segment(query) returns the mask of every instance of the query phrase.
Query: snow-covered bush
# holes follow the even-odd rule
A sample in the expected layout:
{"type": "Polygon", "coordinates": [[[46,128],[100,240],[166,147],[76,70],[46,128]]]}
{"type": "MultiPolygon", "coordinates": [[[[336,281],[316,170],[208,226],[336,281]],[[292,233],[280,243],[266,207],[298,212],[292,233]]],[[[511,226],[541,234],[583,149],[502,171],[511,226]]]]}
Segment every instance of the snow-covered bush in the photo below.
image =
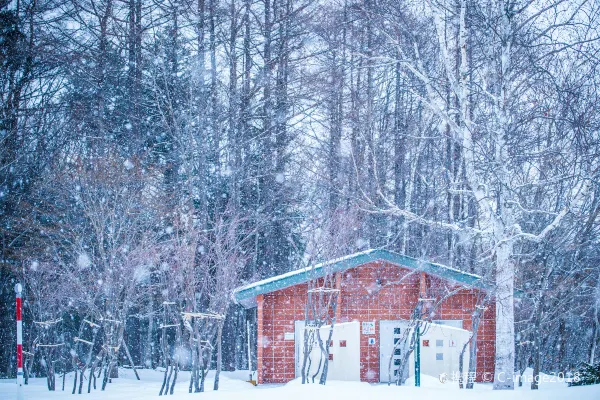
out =
{"type": "Polygon", "coordinates": [[[585,385],[600,384],[600,362],[593,364],[583,363],[575,373],[576,378],[570,383],[570,386],[580,386],[585,385]]]}

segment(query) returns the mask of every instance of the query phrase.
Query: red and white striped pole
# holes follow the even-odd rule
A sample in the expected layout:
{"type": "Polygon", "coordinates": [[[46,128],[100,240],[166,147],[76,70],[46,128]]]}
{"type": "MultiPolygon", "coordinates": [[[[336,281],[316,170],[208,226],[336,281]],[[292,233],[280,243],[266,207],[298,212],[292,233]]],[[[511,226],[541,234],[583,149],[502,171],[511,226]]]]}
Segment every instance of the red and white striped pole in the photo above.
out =
{"type": "Polygon", "coordinates": [[[17,365],[18,369],[17,374],[17,399],[23,399],[23,365],[22,342],[22,295],[21,297],[22,287],[18,282],[15,286],[16,298],[16,309],[17,331],[17,365]]]}

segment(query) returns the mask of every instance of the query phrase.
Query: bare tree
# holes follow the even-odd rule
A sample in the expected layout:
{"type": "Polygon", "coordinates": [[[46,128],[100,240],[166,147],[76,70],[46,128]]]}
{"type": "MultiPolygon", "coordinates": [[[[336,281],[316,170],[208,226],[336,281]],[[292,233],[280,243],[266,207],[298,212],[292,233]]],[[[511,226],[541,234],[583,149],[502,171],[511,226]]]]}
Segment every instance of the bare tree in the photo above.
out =
{"type": "Polygon", "coordinates": [[[232,292],[239,284],[239,274],[245,265],[247,259],[242,250],[252,234],[241,230],[245,219],[232,212],[226,211],[209,222],[209,229],[201,229],[200,221],[194,218],[193,213],[182,213],[172,228],[171,239],[165,242],[163,260],[166,267],[163,274],[164,313],[161,338],[165,375],[160,394],[173,393],[177,371],[182,360],[184,336],[191,352],[191,376],[188,391],[203,392],[206,376],[211,364],[216,349],[216,372],[214,384],[214,391],[219,389],[219,378],[222,361],[222,334],[224,321],[232,300],[232,292]],[[171,346],[168,342],[166,329],[175,329],[177,333],[171,346]],[[171,381],[172,370],[176,374],[171,381]]]}
{"type": "MultiPolygon", "coordinates": [[[[560,29],[568,21],[541,26],[545,13],[552,11],[557,4],[534,10],[531,5],[525,4],[521,8],[514,2],[498,3],[495,7],[481,8],[464,0],[456,4],[434,1],[428,3],[431,11],[430,20],[434,29],[430,34],[437,39],[440,64],[427,64],[422,38],[397,32],[397,36],[386,33],[398,50],[402,67],[406,77],[420,82],[419,90],[415,92],[439,122],[440,136],[448,135],[458,146],[462,173],[460,186],[447,189],[451,193],[463,195],[477,208],[478,227],[465,226],[465,221],[440,221],[419,215],[404,204],[396,204],[384,194],[383,186],[379,189],[377,199],[367,197],[366,201],[371,209],[403,218],[413,223],[461,234],[481,238],[485,246],[481,256],[495,261],[496,338],[497,342],[495,389],[513,389],[512,380],[500,380],[499,375],[512,376],[514,365],[514,284],[516,276],[514,254],[514,246],[522,240],[540,243],[561,223],[574,199],[571,193],[561,198],[559,207],[543,204],[529,210],[527,202],[533,194],[521,189],[544,181],[519,173],[520,181],[515,181],[513,173],[522,167],[518,151],[509,151],[515,131],[523,132],[533,128],[535,118],[521,114],[520,106],[529,93],[534,90],[534,78],[540,72],[526,64],[525,48],[517,38],[522,34],[527,42],[550,46],[552,54],[560,50],[545,42],[543,31],[560,29]],[[479,21],[486,21],[486,27],[494,26],[494,33],[471,49],[469,35],[477,29],[479,21]],[[520,229],[535,214],[544,216],[535,223],[534,234],[520,229]],[[450,100],[438,87],[436,80],[441,78],[448,82],[452,96],[450,100]],[[489,103],[486,109],[475,108],[471,102],[475,95],[489,103]],[[474,58],[489,60],[492,55],[498,55],[491,66],[487,61],[477,64],[481,70],[475,69],[474,58]],[[450,22],[456,27],[456,35],[448,35],[450,22]],[[491,68],[497,78],[489,80],[491,68]],[[385,207],[377,206],[383,197],[385,207]],[[522,82],[533,82],[529,86],[522,82]]],[[[577,188],[577,175],[571,175],[571,184],[577,188]]],[[[575,15],[579,9],[575,7],[570,15],[575,15]]],[[[545,146],[538,151],[552,151],[545,146]]],[[[408,13],[399,17],[405,21],[408,13]]]]}
{"type": "MultiPolygon", "coordinates": [[[[307,302],[305,308],[305,328],[303,334],[303,354],[301,371],[302,383],[314,383],[315,378],[320,374],[319,384],[326,385],[329,361],[329,348],[335,325],[340,292],[341,277],[339,273],[330,271],[327,262],[318,267],[326,272],[313,277],[307,284],[307,302]],[[318,362],[311,357],[312,350],[316,345],[319,350],[319,361],[315,369],[313,364],[318,362]],[[329,326],[326,339],[322,337],[321,329],[325,326],[329,326]]],[[[356,241],[355,232],[357,223],[356,210],[346,210],[341,207],[333,211],[330,218],[323,224],[315,224],[308,247],[306,260],[309,277],[313,273],[316,260],[332,260],[347,254],[356,241]]]]}

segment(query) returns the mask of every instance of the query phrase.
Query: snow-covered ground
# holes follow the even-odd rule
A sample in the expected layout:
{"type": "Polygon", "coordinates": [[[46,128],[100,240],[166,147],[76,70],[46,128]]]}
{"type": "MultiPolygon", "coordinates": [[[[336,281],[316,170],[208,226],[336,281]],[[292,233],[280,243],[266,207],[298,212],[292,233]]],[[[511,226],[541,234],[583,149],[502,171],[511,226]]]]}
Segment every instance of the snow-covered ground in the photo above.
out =
{"type": "MultiPolygon", "coordinates": [[[[535,400],[558,399],[595,400],[600,399],[600,385],[580,387],[567,387],[566,383],[552,382],[541,382],[539,391],[531,391],[527,385],[512,392],[493,391],[490,384],[478,384],[474,390],[459,390],[456,384],[452,382],[442,384],[436,378],[423,376],[420,388],[409,386],[396,387],[383,384],[372,385],[368,383],[332,381],[325,386],[317,385],[303,385],[297,380],[285,385],[262,385],[255,387],[244,381],[247,375],[245,371],[233,372],[223,372],[221,380],[221,389],[217,392],[212,391],[212,373],[207,377],[207,393],[188,393],[188,372],[180,373],[174,396],[166,397],[173,399],[191,399],[230,400],[250,399],[271,400],[314,400],[325,399],[329,400],[340,399],[348,400],[389,399],[435,399],[454,400],[485,399],[535,400]]],[[[140,400],[164,398],[158,396],[162,377],[160,372],[149,370],[140,371],[142,381],[136,381],[131,370],[120,370],[120,379],[114,379],[104,392],[97,390],[89,394],[71,395],[72,379],[67,379],[65,391],[61,390],[62,379],[57,379],[58,390],[52,393],[47,391],[44,379],[32,379],[24,391],[26,400],[65,399],[75,397],[93,400],[140,400]]],[[[14,380],[0,380],[0,400],[16,399],[16,385],[14,380]]]]}

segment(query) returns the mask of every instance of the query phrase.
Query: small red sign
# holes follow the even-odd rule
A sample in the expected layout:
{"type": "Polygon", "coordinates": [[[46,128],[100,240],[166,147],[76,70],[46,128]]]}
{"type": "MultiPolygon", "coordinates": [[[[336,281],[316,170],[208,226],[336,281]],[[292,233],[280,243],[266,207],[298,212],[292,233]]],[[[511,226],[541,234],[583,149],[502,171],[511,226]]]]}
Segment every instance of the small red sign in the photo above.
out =
{"type": "Polygon", "coordinates": [[[333,354],[329,354],[329,361],[333,361],[333,354]]]}
{"type": "Polygon", "coordinates": [[[429,340],[423,340],[422,343],[423,347],[429,347],[429,340]]]}
{"type": "Polygon", "coordinates": [[[340,340],[339,346],[342,347],[346,347],[346,340],[340,340]]]}

